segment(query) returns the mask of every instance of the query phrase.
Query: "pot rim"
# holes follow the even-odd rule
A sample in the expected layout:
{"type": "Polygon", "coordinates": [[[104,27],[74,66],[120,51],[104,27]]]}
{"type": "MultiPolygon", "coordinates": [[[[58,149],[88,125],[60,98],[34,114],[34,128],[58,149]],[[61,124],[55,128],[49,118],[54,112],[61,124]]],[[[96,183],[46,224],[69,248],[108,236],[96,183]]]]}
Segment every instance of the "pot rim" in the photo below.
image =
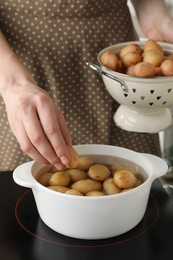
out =
{"type": "MultiPolygon", "coordinates": [[[[144,189],[149,190],[152,183],[156,178],[161,177],[154,173],[153,167],[154,168],[150,159],[156,158],[156,164],[158,164],[158,160],[162,160],[156,156],[137,152],[126,148],[111,145],[93,144],[82,145],[77,145],[73,146],[80,154],[79,150],[85,148],[89,150],[94,147],[96,149],[94,153],[84,151],[81,156],[87,155],[86,156],[90,154],[92,156],[99,154],[100,155],[104,155],[104,149],[100,151],[100,148],[114,149],[120,153],[128,154],[129,157],[133,154],[139,159],[145,163],[145,167],[135,162],[135,159],[131,160],[127,159],[124,154],[124,157],[115,155],[115,158],[118,158],[122,160],[131,162],[131,163],[135,164],[144,170],[144,174],[146,174],[146,178],[143,183],[139,186],[131,190],[121,193],[111,195],[99,196],[91,196],[93,197],[85,196],[76,196],[68,194],[57,192],[53,190],[49,189],[41,184],[36,180],[36,176],[40,173],[38,169],[36,175],[33,174],[34,169],[37,165],[40,166],[40,171],[44,167],[48,167],[48,165],[42,164],[35,161],[31,161],[19,166],[14,172],[13,177],[15,181],[20,185],[31,188],[31,189],[39,191],[40,190],[47,192],[55,196],[66,198],[74,200],[96,201],[103,200],[107,200],[124,197],[141,191],[139,190],[144,189]],[[16,176],[18,171],[20,171],[20,176],[16,176]],[[24,173],[27,179],[19,180],[24,178],[24,173]],[[100,152],[96,154],[96,150],[100,152]],[[145,169],[147,165],[148,169],[145,169]],[[28,187],[26,184],[28,181],[28,187]]],[[[163,164],[164,171],[166,171],[167,167],[166,161],[163,164]]],[[[109,154],[111,157],[114,156],[109,154]]]]}

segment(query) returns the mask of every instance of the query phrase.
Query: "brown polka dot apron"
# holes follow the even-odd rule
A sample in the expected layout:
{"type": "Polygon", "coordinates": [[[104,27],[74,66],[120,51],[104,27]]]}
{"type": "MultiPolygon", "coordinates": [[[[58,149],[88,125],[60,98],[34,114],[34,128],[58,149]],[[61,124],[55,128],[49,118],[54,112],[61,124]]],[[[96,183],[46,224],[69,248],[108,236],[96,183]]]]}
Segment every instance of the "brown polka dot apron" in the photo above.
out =
{"type": "MultiPolygon", "coordinates": [[[[85,65],[84,60],[87,59],[92,62],[97,62],[97,55],[100,50],[109,45],[125,41],[136,40],[136,35],[131,20],[126,0],[74,0],[0,0],[0,27],[9,43],[25,66],[30,70],[38,85],[47,90],[61,109],[64,115],[73,139],[73,144],[95,143],[110,144],[129,148],[138,151],[156,154],[159,154],[159,143],[157,135],[149,134],[130,133],[119,128],[113,123],[113,115],[118,105],[110,96],[106,90],[100,76],[94,71],[85,65]]],[[[21,150],[18,143],[12,133],[7,120],[4,103],[1,98],[0,103],[0,110],[1,114],[0,121],[0,170],[12,170],[20,164],[30,159],[21,150]]]]}

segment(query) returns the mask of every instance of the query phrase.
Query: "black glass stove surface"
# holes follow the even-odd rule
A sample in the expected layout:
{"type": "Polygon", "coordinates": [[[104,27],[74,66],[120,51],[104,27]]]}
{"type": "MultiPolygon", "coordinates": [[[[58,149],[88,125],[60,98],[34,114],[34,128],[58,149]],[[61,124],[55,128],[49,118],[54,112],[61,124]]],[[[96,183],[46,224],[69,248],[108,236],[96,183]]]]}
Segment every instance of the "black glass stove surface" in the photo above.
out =
{"type": "Polygon", "coordinates": [[[112,260],[119,259],[124,260],[128,259],[153,260],[173,260],[173,198],[169,197],[160,184],[158,180],[154,181],[146,212],[144,218],[135,228],[123,235],[109,239],[99,240],[83,240],[70,238],[57,233],[52,230],[43,223],[38,214],[32,192],[30,189],[23,188],[14,183],[11,173],[0,173],[0,183],[1,183],[0,198],[0,260],[68,260],[72,259],[93,260],[112,260]]]}

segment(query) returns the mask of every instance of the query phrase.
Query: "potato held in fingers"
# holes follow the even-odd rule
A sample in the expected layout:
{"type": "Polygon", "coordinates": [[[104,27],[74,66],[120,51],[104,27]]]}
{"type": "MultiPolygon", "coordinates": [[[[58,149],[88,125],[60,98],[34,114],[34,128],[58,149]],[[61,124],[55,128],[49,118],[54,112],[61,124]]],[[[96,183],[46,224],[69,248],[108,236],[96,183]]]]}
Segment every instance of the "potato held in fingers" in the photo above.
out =
{"type": "Polygon", "coordinates": [[[69,161],[70,159],[69,163],[65,165],[67,168],[76,168],[78,166],[79,162],[79,156],[75,149],[71,146],[68,146],[69,152],[70,152],[70,156],[69,161]]]}

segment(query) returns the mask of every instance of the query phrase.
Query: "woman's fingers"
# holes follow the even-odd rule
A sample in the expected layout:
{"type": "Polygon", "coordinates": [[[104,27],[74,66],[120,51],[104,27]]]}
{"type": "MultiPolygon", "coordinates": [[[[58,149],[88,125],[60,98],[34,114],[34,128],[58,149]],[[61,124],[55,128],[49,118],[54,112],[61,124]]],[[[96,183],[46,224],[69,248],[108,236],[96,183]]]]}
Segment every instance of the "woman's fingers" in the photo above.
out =
{"type": "Polygon", "coordinates": [[[63,115],[56,106],[56,110],[57,120],[59,123],[59,127],[61,132],[66,144],[70,146],[72,146],[72,142],[70,133],[66,123],[63,115]]]}
{"type": "MultiPolygon", "coordinates": [[[[65,126],[65,132],[64,130],[66,136],[70,136],[66,125],[61,118],[60,123],[57,119],[62,117],[60,111],[58,111],[55,105],[48,95],[44,93],[39,93],[33,97],[33,106],[31,102],[29,106],[24,102],[20,102],[20,109],[22,112],[22,119],[24,127],[26,131],[27,136],[31,143],[45,159],[55,166],[60,163],[65,165],[69,163],[70,157],[66,142],[64,139],[64,134],[60,131],[63,130],[65,126]],[[58,126],[62,124],[63,121],[63,125],[60,127],[58,126]]],[[[28,147],[26,151],[23,147],[24,152],[28,154],[28,147]]],[[[66,138],[68,140],[70,140],[70,137],[66,138]]]]}
{"type": "MultiPolygon", "coordinates": [[[[18,126],[17,131],[14,131],[16,137],[19,143],[21,148],[24,152],[25,153],[33,159],[41,163],[45,163],[45,164],[49,163],[53,165],[55,165],[56,168],[61,170],[62,169],[64,168],[60,160],[53,152],[51,153],[51,147],[50,149],[50,153],[52,154],[51,160],[47,154],[45,153],[41,154],[38,148],[39,147],[34,146],[28,135],[28,134],[26,131],[26,126],[24,126],[22,121],[20,121],[19,123],[18,121],[18,126]]],[[[48,147],[50,146],[48,143],[48,147]]],[[[40,150],[42,150],[41,148],[40,150]]],[[[49,148],[48,149],[49,151],[49,148]]]]}
{"type": "Polygon", "coordinates": [[[52,100],[47,100],[47,96],[41,96],[39,100],[37,102],[37,111],[40,122],[43,129],[43,131],[47,139],[48,140],[57,156],[61,159],[62,163],[66,165],[67,164],[69,163],[69,156],[70,156],[67,145],[68,145],[70,137],[67,127],[65,123],[66,122],[61,119],[63,118],[61,113],[56,107],[52,100]],[[66,138],[65,140],[64,136],[65,134],[66,138]],[[66,143],[66,140],[68,140],[68,143],[66,143]]]}
{"type": "Polygon", "coordinates": [[[21,120],[20,125],[18,122],[18,129],[17,131],[13,131],[19,143],[22,150],[29,156],[35,160],[41,163],[49,163],[44,156],[41,155],[38,151],[32,144],[27,134],[24,125],[23,127],[23,123],[21,120]]]}

